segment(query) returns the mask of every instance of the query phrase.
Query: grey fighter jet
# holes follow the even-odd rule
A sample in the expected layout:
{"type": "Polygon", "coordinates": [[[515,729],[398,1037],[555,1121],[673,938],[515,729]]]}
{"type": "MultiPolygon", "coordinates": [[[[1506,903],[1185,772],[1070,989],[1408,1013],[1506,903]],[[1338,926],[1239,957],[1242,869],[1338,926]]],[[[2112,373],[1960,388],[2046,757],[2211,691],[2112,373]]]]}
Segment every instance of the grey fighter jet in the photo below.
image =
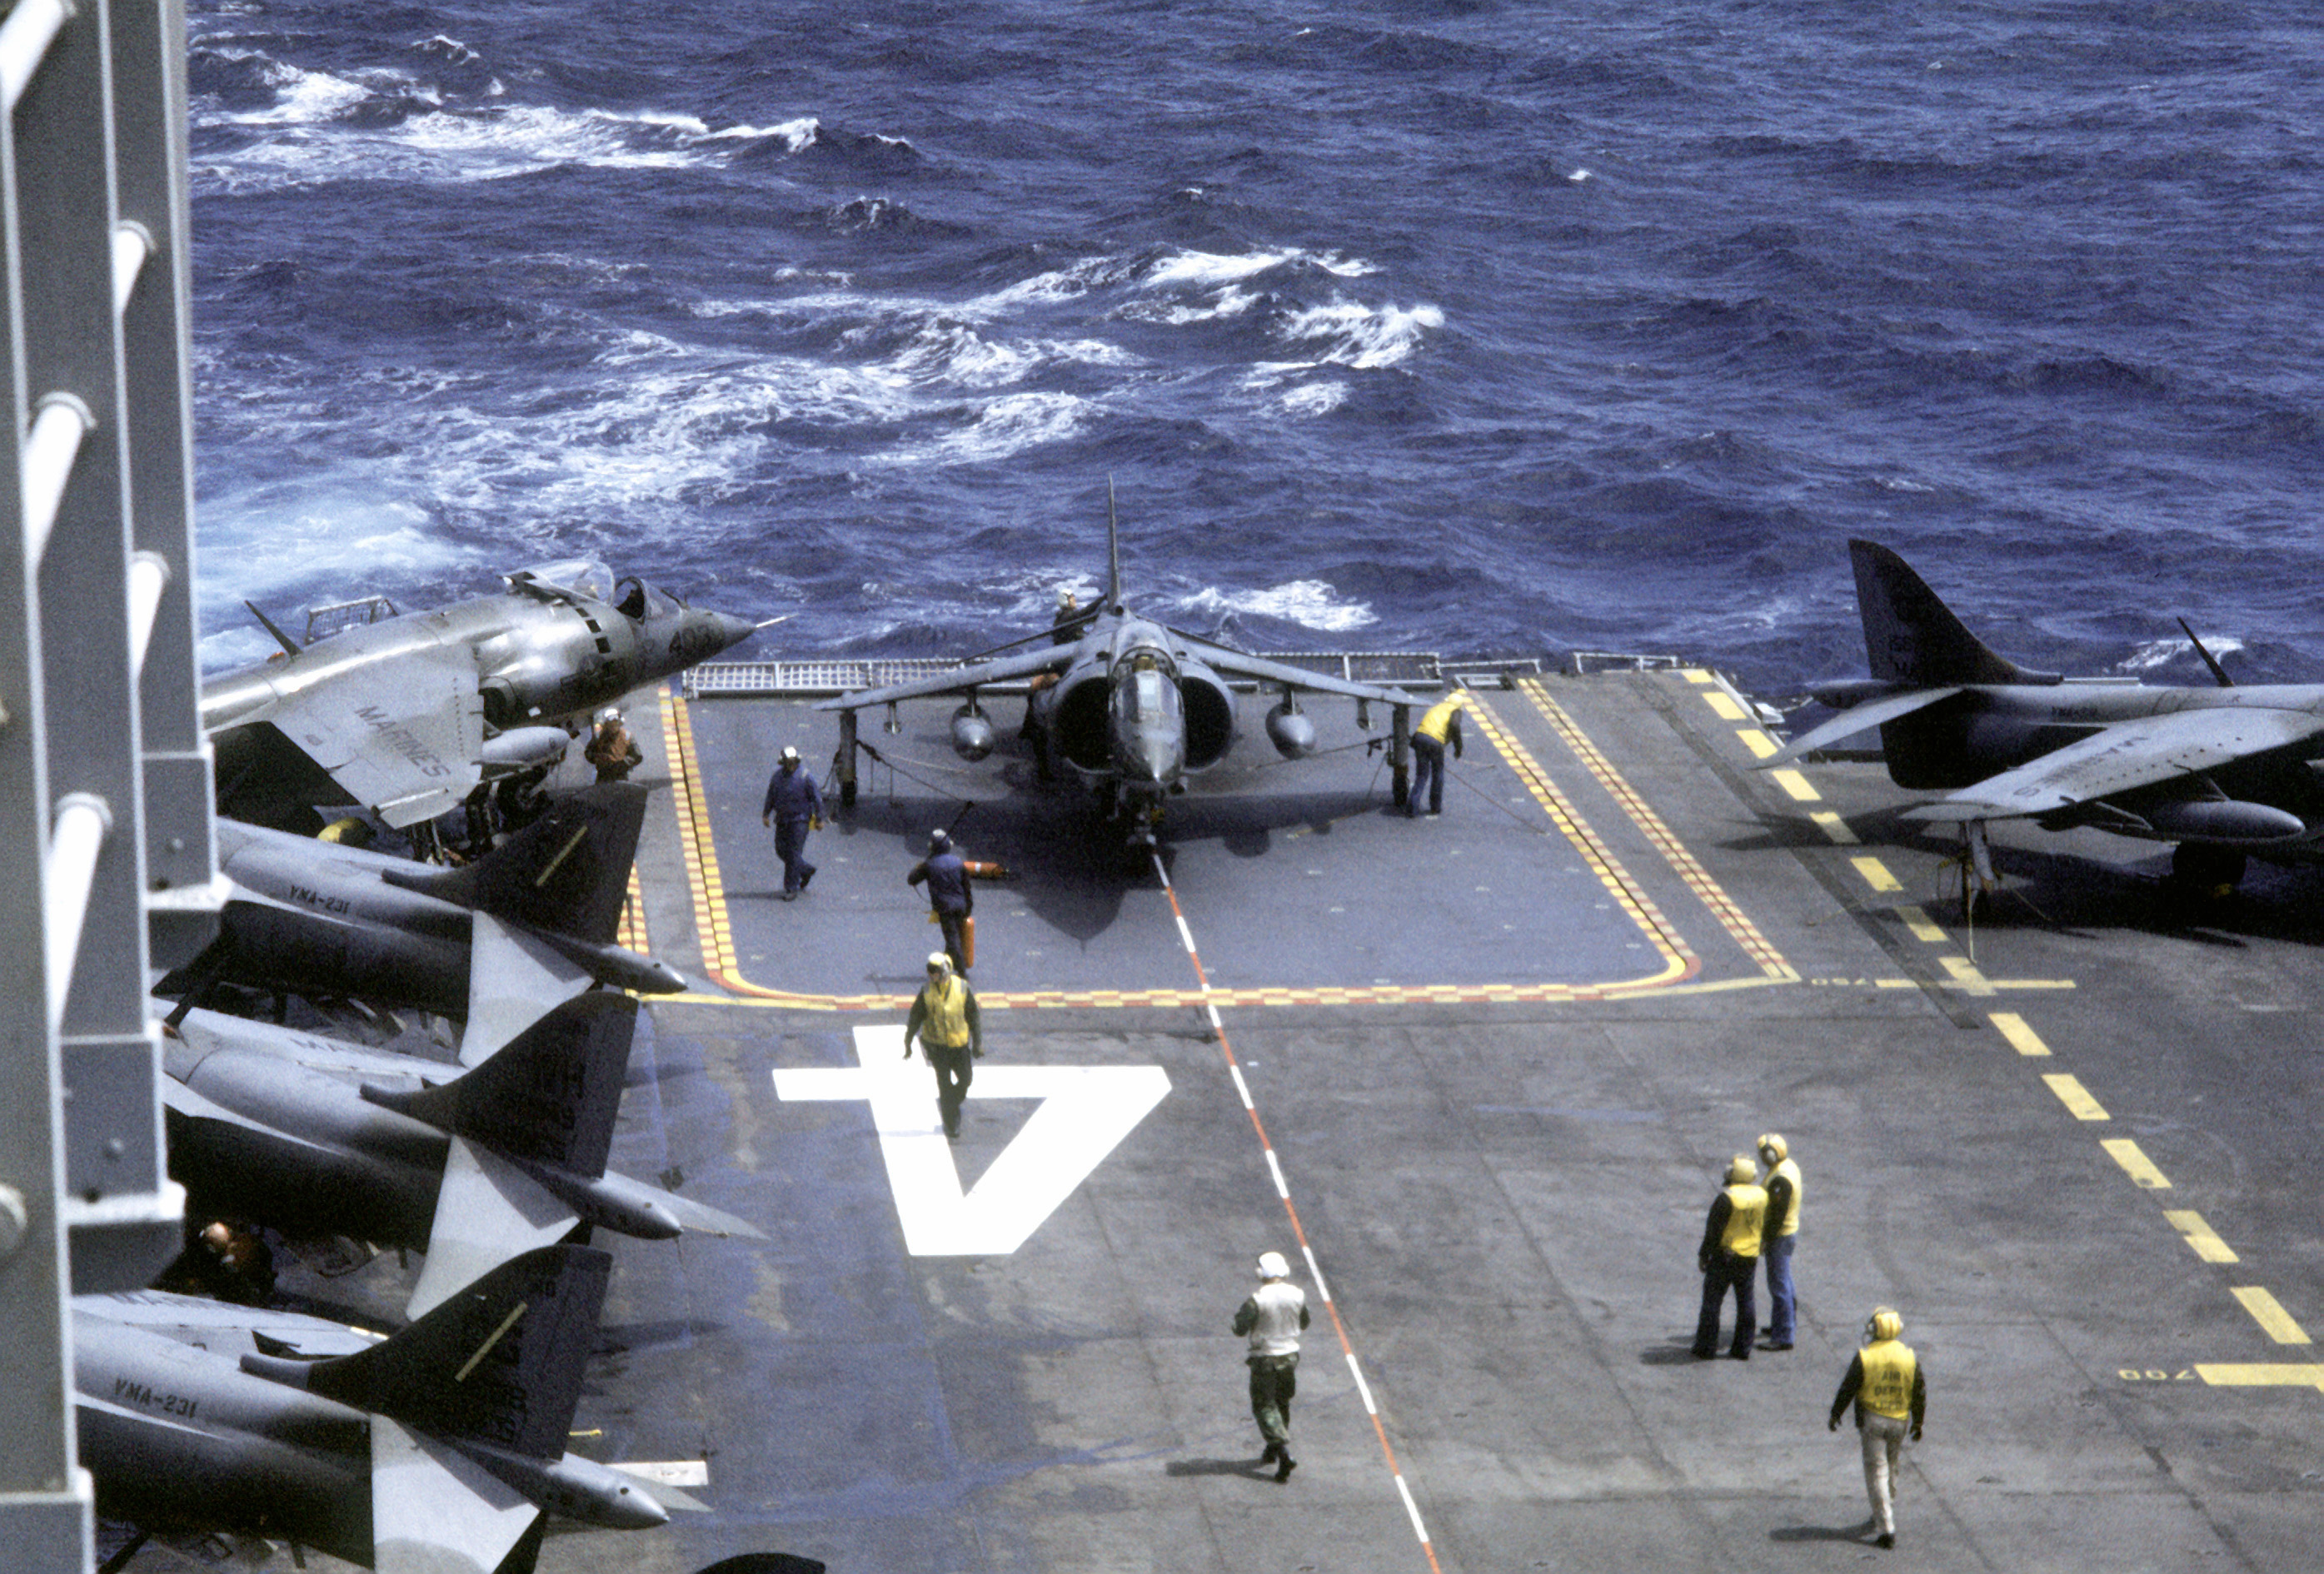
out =
{"type": "Polygon", "coordinates": [[[2324,815],[2324,686],[2236,686],[2190,631],[2189,637],[2218,680],[2215,688],[2150,687],[2131,680],[2075,680],[2022,668],[1986,648],[1896,553],[1868,540],[1849,543],[1872,677],[1815,686],[1814,694],[1844,712],[1759,763],[1764,769],[1877,727],[1890,776],[1902,787],[1948,791],[1946,798],[1906,811],[1906,818],[1960,825],[1981,880],[1992,884],[1983,831],[1988,822],[2024,818],[2052,831],[2081,826],[2174,844],[2173,871],[2189,883],[2220,887],[2241,878],[2247,855],[2288,861],[2319,857],[2324,815]]]}
{"type": "Polygon", "coordinates": [[[842,804],[854,802],[857,711],[926,696],[963,695],[950,728],[953,748],[965,760],[982,761],[995,747],[995,731],[979,699],[980,688],[1030,681],[1028,723],[1046,779],[1061,765],[1097,792],[1136,845],[1150,845],[1167,796],[1185,791],[1188,780],[1225,759],[1236,734],[1236,704],[1227,678],[1250,680],[1282,694],[1265,721],[1269,740],[1285,759],[1296,759],[1314,751],[1314,725],[1296,706],[1300,690],[1355,698],[1365,726],[1372,703],[1393,707],[1392,757],[1395,802],[1402,804],[1408,779],[1409,695],[1400,691],[1336,678],[1230,649],[1137,615],[1122,598],[1118,529],[1109,517],[1109,582],[1102,600],[1067,623],[1032,637],[1042,648],[1020,654],[973,658],[931,677],[846,694],[815,707],[843,713],[839,774],[842,804]]]}
{"type": "Polygon", "coordinates": [[[368,806],[397,828],[430,818],[457,805],[490,771],[514,770],[558,758],[568,740],[560,723],[722,652],[752,635],[754,623],[689,606],[633,577],[615,582],[603,564],[574,560],[507,574],[505,592],[426,612],[387,616],[300,646],[269,621],[283,655],[204,684],[200,720],[215,748],[219,811],[243,820],[302,827],[314,805],[368,806]]]}
{"type": "Polygon", "coordinates": [[[631,997],[598,990],[562,1003],[473,1071],[209,1012],[190,1010],[174,1023],[163,1048],[170,1176],[186,1187],[189,1210],[198,1217],[240,1216],[296,1237],[346,1236],[428,1254],[407,1311],[417,1317],[490,1269],[585,1222],[641,1238],[668,1239],[686,1231],[759,1237],[761,1232],[729,1214],[606,1170],[639,1007],[631,997]]]}
{"type": "Polygon", "coordinates": [[[676,992],[685,982],[675,971],[615,942],[648,791],[634,783],[606,783],[571,793],[500,848],[470,865],[453,870],[221,819],[217,824],[220,871],[235,883],[216,938],[204,952],[162,983],[162,993],[195,996],[216,982],[429,1009],[466,1020],[461,1051],[464,1063],[475,1064],[552,1005],[598,982],[645,993],[676,992]]]}
{"type": "Polygon", "coordinates": [[[530,1574],[544,1511],[607,1529],[642,1529],[666,1523],[665,1490],[566,1451],[566,1441],[597,1329],[611,1257],[589,1247],[552,1247],[529,1253],[457,1292],[434,1311],[385,1340],[320,1319],[152,1292],[74,1298],[76,1413],[80,1461],[94,1477],[99,1513],[155,1533],[246,1534],[287,1541],[391,1574],[530,1574]]]}

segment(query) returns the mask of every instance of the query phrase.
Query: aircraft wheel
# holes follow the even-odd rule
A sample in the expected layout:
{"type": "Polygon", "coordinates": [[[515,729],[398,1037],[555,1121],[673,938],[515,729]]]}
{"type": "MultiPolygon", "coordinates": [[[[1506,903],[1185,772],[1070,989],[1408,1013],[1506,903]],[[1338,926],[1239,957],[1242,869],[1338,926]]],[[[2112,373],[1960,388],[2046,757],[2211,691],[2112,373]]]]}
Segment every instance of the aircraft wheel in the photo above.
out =
{"type": "Polygon", "coordinates": [[[2172,877],[2175,881],[2204,894],[2220,896],[2231,894],[2247,869],[2247,857],[2241,850],[2181,842],[2172,851],[2172,877]]]}

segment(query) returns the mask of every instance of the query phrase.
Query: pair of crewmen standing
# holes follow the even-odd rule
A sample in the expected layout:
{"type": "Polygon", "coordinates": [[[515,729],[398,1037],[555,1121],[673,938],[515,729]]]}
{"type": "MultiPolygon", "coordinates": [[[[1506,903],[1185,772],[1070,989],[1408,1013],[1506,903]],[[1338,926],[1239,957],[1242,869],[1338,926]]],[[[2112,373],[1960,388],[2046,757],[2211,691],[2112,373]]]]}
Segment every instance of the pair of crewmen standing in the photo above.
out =
{"type": "MultiPolygon", "coordinates": [[[[1705,1282],[1692,1353],[1699,1358],[1715,1358],[1723,1304],[1730,1290],[1737,1301],[1737,1325],[1727,1355],[1747,1360],[1752,1352],[1756,1313],[1754,1285],[1760,1262],[1765,1260],[1772,1306],[1763,1351],[1786,1351],[1794,1347],[1797,1302],[1792,1268],[1803,1192],[1801,1173],[1780,1133],[1759,1137],[1757,1156],[1768,1167],[1764,1179],[1749,1155],[1738,1155],[1730,1162],[1724,1186],[1711,1206],[1697,1260],[1705,1282]]],[[[1914,1351],[1901,1341],[1902,1318],[1892,1307],[1877,1307],[1865,1325],[1864,1339],[1833,1400],[1828,1424],[1834,1431],[1852,1402],[1861,1442],[1867,1491],[1877,1546],[1895,1545],[1895,1494],[1904,1441],[1921,1440],[1926,1403],[1925,1379],[1914,1351]]]]}

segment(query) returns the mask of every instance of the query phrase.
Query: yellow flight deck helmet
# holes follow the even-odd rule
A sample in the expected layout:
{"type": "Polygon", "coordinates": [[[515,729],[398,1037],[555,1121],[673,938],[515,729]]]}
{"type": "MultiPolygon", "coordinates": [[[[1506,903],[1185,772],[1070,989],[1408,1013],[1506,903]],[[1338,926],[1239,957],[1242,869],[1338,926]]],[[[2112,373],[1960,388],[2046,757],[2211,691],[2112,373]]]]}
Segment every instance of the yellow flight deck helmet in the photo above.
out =
{"type": "Polygon", "coordinates": [[[1727,1177],[1728,1183],[1750,1183],[1757,1179],[1757,1165],[1749,1156],[1738,1154],[1731,1160],[1727,1177]]]}
{"type": "Polygon", "coordinates": [[[1892,1308],[1884,1305],[1876,1307],[1868,1318],[1866,1326],[1866,1343],[1900,1338],[1903,1326],[1900,1314],[1892,1308]]]}
{"type": "Polygon", "coordinates": [[[1771,1163],[1781,1163],[1787,1155],[1787,1146],[1784,1138],[1779,1134],[1770,1133],[1762,1135],[1757,1138],[1757,1146],[1761,1153],[1768,1157],[1771,1163]]]}

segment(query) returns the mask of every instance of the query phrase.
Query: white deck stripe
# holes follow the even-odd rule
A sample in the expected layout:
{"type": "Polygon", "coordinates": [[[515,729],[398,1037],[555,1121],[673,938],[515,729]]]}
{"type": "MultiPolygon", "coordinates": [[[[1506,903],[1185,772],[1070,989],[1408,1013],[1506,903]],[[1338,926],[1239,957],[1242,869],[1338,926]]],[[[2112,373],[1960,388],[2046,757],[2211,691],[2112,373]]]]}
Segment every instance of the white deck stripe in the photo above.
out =
{"type": "Polygon", "coordinates": [[[1346,1358],[1359,1392],[1360,1396],[1368,1414],[1377,1418],[1378,1413],[1373,1397],[1361,1372],[1355,1354],[1350,1350],[1346,1358]]]}
{"type": "Polygon", "coordinates": [[[1397,1487],[1406,1509],[1416,1537],[1422,1545],[1427,1546],[1430,1541],[1416,1503],[1403,1477],[1399,1472],[1394,1477],[1397,1487]]]}
{"type": "Polygon", "coordinates": [[[1239,1066],[1230,1063],[1231,1073],[1237,1091],[1246,1109],[1255,1111],[1255,1106],[1248,1088],[1239,1066]]]}
{"type": "Polygon", "coordinates": [[[1274,1151],[1271,1147],[1261,1149],[1279,1195],[1286,1201],[1289,1200],[1287,1184],[1274,1151]]]}

